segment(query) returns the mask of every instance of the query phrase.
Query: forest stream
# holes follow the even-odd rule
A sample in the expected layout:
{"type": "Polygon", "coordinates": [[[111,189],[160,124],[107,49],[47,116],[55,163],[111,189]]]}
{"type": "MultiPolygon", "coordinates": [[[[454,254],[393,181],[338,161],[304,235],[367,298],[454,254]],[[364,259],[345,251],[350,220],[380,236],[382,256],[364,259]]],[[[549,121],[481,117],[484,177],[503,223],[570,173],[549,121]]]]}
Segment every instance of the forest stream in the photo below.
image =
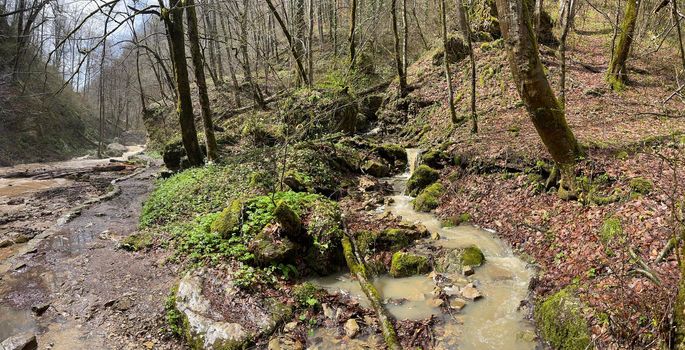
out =
{"type": "MultiPolygon", "coordinates": [[[[414,210],[411,204],[413,198],[404,194],[405,186],[419,160],[421,149],[407,149],[409,165],[406,173],[383,180],[393,185],[393,193],[389,206],[377,208],[379,212],[390,212],[410,222],[422,224],[431,232],[438,233],[441,238],[430,243],[450,249],[463,248],[474,245],[481,248],[486,258],[486,263],[475,270],[473,275],[466,277],[453,277],[454,285],[445,288],[460,288],[471,282],[483,294],[481,298],[467,304],[460,312],[446,313],[431,303],[433,291],[438,287],[440,277],[435,273],[402,278],[394,278],[388,275],[379,276],[373,281],[386,303],[389,312],[397,319],[420,320],[435,317],[442,321],[435,329],[436,349],[459,349],[466,350],[489,349],[535,349],[537,343],[527,340],[526,334],[534,334],[534,328],[520,308],[528,294],[528,284],[534,273],[526,263],[515,256],[511,249],[492,232],[469,225],[442,227],[439,220],[432,213],[421,213],[414,210]]],[[[358,283],[346,273],[312,280],[331,292],[349,293],[365,307],[368,303],[358,283]]],[[[316,349],[345,348],[349,344],[341,344],[324,329],[318,329],[310,338],[316,349]]],[[[372,337],[369,342],[379,340],[372,337]]]]}

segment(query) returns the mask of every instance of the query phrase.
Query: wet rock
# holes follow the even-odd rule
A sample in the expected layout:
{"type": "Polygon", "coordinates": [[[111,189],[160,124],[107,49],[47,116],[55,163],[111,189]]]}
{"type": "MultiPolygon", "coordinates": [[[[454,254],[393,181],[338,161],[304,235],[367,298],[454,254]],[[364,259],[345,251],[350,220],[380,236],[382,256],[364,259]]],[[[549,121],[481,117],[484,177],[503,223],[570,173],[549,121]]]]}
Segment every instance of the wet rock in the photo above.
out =
{"type": "Polygon", "coordinates": [[[461,294],[464,298],[472,300],[476,300],[482,297],[482,294],[478,290],[473,284],[469,284],[467,285],[461,289],[461,294]]]}
{"type": "Polygon", "coordinates": [[[456,298],[452,300],[451,300],[449,305],[451,309],[457,310],[461,310],[466,304],[466,300],[460,298],[456,298]]]}
{"type": "Polygon", "coordinates": [[[50,304],[48,303],[42,303],[40,304],[32,305],[31,310],[36,316],[41,316],[50,306],[50,304]]]}
{"type": "Polygon", "coordinates": [[[373,160],[368,160],[362,165],[362,169],[364,173],[368,174],[375,177],[386,177],[390,175],[390,168],[385,164],[379,161],[373,160]]]}
{"type": "Polygon", "coordinates": [[[438,234],[440,233],[435,232],[431,232],[430,238],[433,240],[438,240],[442,237],[438,234]]]}
{"type": "Polygon", "coordinates": [[[16,335],[12,336],[6,339],[0,343],[0,350],[34,350],[38,348],[37,340],[35,335],[26,333],[16,335]]]}
{"type": "Polygon", "coordinates": [[[396,278],[399,277],[406,277],[418,274],[430,272],[430,265],[427,257],[406,252],[396,252],[392,257],[390,275],[396,278]]]}
{"type": "Polygon", "coordinates": [[[446,286],[443,290],[444,293],[449,296],[454,296],[459,295],[461,294],[460,290],[457,287],[451,286],[447,287],[446,286]]]}
{"type": "Polygon", "coordinates": [[[462,272],[465,276],[470,276],[474,274],[475,272],[472,266],[468,265],[464,266],[463,265],[462,272]]]}
{"type": "Polygon", "coordinates": [[[280,342],[278,338],[274,338],[270,340],[268,344],[268,350],[279,350],[281,349],[280,342]]]}
{"type": "Polygon", "coordinates": [[[354,319],[348,319],[344,325],[345,333],[348,337],[353,338],[359,333],[360,328],[356,320],[354,319]]]}
{"type": "Polygon", "coordinates": [[[185,327],[184,331],[190,343],[196,348],[218,350],[243,348],[251,339],[255,339],[266,334],[270,334],[281,321],[290,315],[290,309],[274,300],[256,300],[238,289],[230,278],[225,276],[221,271],[201,269],[186,274],[179,283],[176,299],[176,308],[182,315],[185,327]],[[235,309],[233,312],[220,311],[235,309]]]}
{"type": "Polygon", "coordinates": [[[422,190],[416,197],[413,202],[413,206],[414,210],[421,212],[428,212],[438,207],[439,203],[439,199],[444,192],[444,186],[440,183],[434,183],[422,190]]]}
{"type": "Polygon", "coordinates": [[[4,248],[10,246],[14,244],[13,240],[12,240],[8,238],[6,239],[0,240],[0,248],[4,248]]]}
{"type": "Polygon", "coordinates": [[[422,190],[435,182],[439,179],[439,175],[438,171],[426,165],[420,165],[414,172],[410,178],[407,182],[406,187],[406,191],[408,195],[414,196],[418,195],[422,190]]]}
{"type": "Polygon", "coordinates": [[[329,319],[335,320],[337,318],[335,310],[332,309],[328,304],[324,303],[322,306],[323,312],[325,317],[329,319]]]}
{"type": "Polygon", "coordinates": [[[359,180],[359,189],[364,192],[368,192],[376,190],[378,186],[378,181],[371,177],[367,176],[361,176],[359,180]]]}
{"type": "Polygon", "coordinates": [[[435,299],[431,299],[428,303],[431,307],[436,307],[434,308],[440,307],[444,304],[444,300],[439,298],[433,298],[435,299]]]}

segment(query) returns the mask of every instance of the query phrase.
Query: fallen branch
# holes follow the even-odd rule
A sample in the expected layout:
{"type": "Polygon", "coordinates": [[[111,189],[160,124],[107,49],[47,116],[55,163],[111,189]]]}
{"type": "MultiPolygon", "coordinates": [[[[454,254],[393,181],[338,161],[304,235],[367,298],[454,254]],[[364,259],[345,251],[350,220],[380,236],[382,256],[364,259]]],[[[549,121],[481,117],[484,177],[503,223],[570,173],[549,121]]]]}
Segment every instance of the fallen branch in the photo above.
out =
{"type": "Polygon", "coordinates": [[[663,101],[664,105],[666,103],[672,98],[676,95],[680,93],[685,87],[685,84],[684,84],[677,89],[667,98],[663,101]]]}
{"type": "Polygon", "coordinates": [[[388,349],[393,350],[401,350],[402,348],[397,337],[397,333],[392,322],[392,317],[384,307],[379,293],[372,283],[368,281],[366,266],[358,253],[354,239],[345,228],[342,242],[345,259],[352,274],[357,278],[362,290],[369,300],[372,307],[376,313],[384,339],[388,349]]]}
{"type": "Polygon", "coordinates": [[[643,261],[633,249],[631,246],[629,249],[629,253],[632,259],[636,261],[639,264],[641,268],[634,269],[628,272],[630,274],[641,274],[650,280],[657,285],[661,286],[662,284],[660,280],[650,267],[643,261]]]}

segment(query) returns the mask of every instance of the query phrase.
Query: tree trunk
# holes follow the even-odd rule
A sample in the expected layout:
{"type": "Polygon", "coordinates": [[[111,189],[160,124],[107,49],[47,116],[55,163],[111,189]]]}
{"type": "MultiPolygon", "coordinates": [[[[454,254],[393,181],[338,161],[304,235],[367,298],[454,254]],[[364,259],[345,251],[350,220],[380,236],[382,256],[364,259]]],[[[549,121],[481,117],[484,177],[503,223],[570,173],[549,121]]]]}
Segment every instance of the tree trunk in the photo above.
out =
{"type": "Polygon", "coordinates": [[[375,310],[387,348],[391,350],[400,350],[402,349],[392,322],[392,317],[385,308],[377,290],[373,284],[369,281],[366,270],[366,267],[361,257],[358,256],[358,252],[352,240],[346,233],[342,240],[343,249],[345,258],[350,271],[356,278],[362,290],[367,297],[373,309],[375,310]]]}
{"type": "Polygon", "coordinates": [[[566,44],[569,30],[572,25],[573,17],[573,12],[570,10],[572,9],[574,0],[563,0],[566,2],[564,4],[566,9],[564,12],[566,17],[562,21],[563,24],[562,31],[560,38],[559,52],[560,60],[560,96],[559,101],[562,108],[565,109],[566,99],[566,44]]]}
{"type": "Polygon", "coordinates": [[[476,103],[476,66],[472,41],[472,36],[469,21],[466,15],[466,10],[461,0],[455,0],[455,6],[457,13],[458,23],[462,39],[466,43],[469,52],[470,68],[470,108],[472,125],[471,126],[471,132],[475,134],[478,130],[476,103]]]}
{"type": "Polygon", "coordinates": [[[304,83],[308,85],[308,79],[301,60],[295,47],[293,41],[293,39],[288,29],[286,24],[278,13],[271,0],[266,0],[268,6],[274,16],[279,24],[283,33],[287,40],[297,67],[300,77],[304,83]]]}
{"type": "Polygon", "coordinates": [[[171,7],[165,17],[171,45],[170,49],[175,72],[177,93],[177,109],[181,130],[181,134],[184,147],[189,162],[191,166],[199,166],[203,164],[203,156],[198,141],[194,118],[190,84],[188,76],[188,72],[185,49],[185,40],[183,26],[183,10],[179,1],[172,7],[171,7]]]}
{"type": "Polygon", "coordinates": [[[624,18],[621,24],[620,34],[617,46],[613,58],[610,63],[607,73],[606,79],[611,88],[618,91],[623,89],[628,79],[626,63],[628,59],[634,34],[637,17],[640,4],[640,0],[628,0],[626,6],[624,18]]]}
{"type": "Polygon", "coordinates": [[[448,57],[447,36],[447,26],[446,11],[445,0],[440,0],[440,10],[442,29],[442,38],[444,54],[443,62],[444,66],[448,89],[448,104],[452,123],[455,124],[459,122],[456,112],[454,104],[453,90],[451,74],[450,70],[448,57]]]}
{"type": "Polygon", "coordinates": [[[313,0],[308,0],[309,10],[309,21],[307,43],[307,50],[308,72],[308,84],[311,88],[313,84],[314,75],[313,60],[313,37],[314,23],[313,0]]]}
{"type": "Polygon", "coordinates": [[[399,81],[399,97],[405,97],[407,93],[407,88],[406,73],[404,70],[402,61],[401,56],[402,55],[401,50],[397,19],[397,0],[391,0],[391,7],[392,25],[394,40],[394,51],[396,67],[398,75],[399,81]]]}
{"type": "Polygon", "coordinates": [[[233,93],[234,101],[237,108],[241,107],[241,102],[239,93],[240,89],[237,79],[235,70],[235,66],[233,64],[233,56],[231,53],[231,45],[233,38],[230,32],[230,26],[227,31],[225,16],[221,15],[220,18],[220,23],[224,38],[225,44],[225,48],[227,57],[226,62],[228,67],[229,73],[233,86],[233,93]]]}
{"type": "Polygon", "coordinates": [[[678,12],[677,0],[671,0],[671,7],[672,15],[674,22],[676,26],[678,42],[677,44],[679,49],[683,73],[685,73],[685,49],[683,46],[682,32],[680,26],[680,16],[678,12]]]}
{"type": "Polygon", "coordinates": [[[573,173],[577,157],[581,155],[581,150],[573,133],[567,124],[564,112],[556,99],[543,70],[538,51],[537,43],[532,29],[530,9],[523,4],[523,0],[497,0],[496,4],[502,33],[505,40],[509,62],[515,84],[535,127],[545,146],[562,171],[562,186],[567,185],[573,192],[575,189],[573,173]]]}
{"type": "Polygon", "coordinates": [[[242,11],[240,22],[241,31],[240,35],[239,46],[242,57],[242,65],[245,77],[252,90],[255,103],[262,109],[266,109],[266,105],[263,96],[259,87],[253,79],[252,74],[248,51],[248,31],[247,27],[248,17],[248,12],[251,7],[249,0],[243,0],[243,13],[242,11]]]}
{"type": "MultiPolygon", "coordinates": [[[[305,44],[307,41],[306,35],[305,12],[305,0],[295,0],[295,5],[293,22],[294,30],[293,32],[294,36],[294,50],[297,56],[296,59],[301,62],[305,60],[306,56],[305,49],[305,44]]],[[[301,87],[302,83],[308,85],[308,79],[304,78],[299,74],[297,76],[297,85],[301,87]]]]}
{"type": "Polygon", "coordinates": [[[408,46],[408,32],[407,9],[407,0],[402,0],[402,26],[403,30],[402,49],[402,57],[403,69],[406,74],[408,67],[408,60],[407,56],[408,46]]]}
{"type": "MultiPolygon", "coordinates": [[[[355,36],[357,11],[357,0],[351,0],[350,9],[350,30],[348,39],[349,43],[349,55],[350,65],[353,69],[355,67],[356,55],[356,40],[355,36]]],[[[393,2],[397,0],[393,0],[393,2]]]]}
{"type": "Polygon", "coordinates": [[[194,71],[201,109],[205,138],[208,161],[213,162],[217,160],[218,154],[216,139],[215,137],[211,109],[208,96],[207,87],[204,71],[204,66],[202,53],[200,47],[196,9],[194,0],[184,0],[184,6],[186,10],[187,31],[194,71]]]}

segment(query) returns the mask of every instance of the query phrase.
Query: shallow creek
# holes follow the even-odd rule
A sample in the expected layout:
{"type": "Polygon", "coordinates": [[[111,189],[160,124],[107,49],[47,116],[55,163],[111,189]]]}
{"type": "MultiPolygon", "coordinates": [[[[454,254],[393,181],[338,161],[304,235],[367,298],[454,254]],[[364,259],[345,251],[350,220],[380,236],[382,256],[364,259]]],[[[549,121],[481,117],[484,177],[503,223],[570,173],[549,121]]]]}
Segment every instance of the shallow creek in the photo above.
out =
{"type": "MultiPolygon", "coordinates": [[[[398,319],[422,320],[434,315],[442,320],[435,328],[436,349],[457,349],[468,350],[494,349],[501,350],[536,349],[536,343],[524,339],[523,334],[532,334],[534,328],[525,318],[524,313],[518,310],[521,301],[527,298],[528,285],[533,273],[524,262],[516,257],[508,246],[491,232],[469,225],[446,228],[441,227],[439,220],[431,213],[420,213],[413,210],[410,197],[403,194],[405,184],[418,161],[420,150],[408,148],[409,172],[386,180],[393,185],[394,192],[392,204],[385,208],[381,207],[379,211],[389,211],[407,221],[424,224],[429,231],[438,233],[441,238],[431,243],[448,248],[462,248],[472,245],[478,246],[486,257],[485,265],[475,269],[475,274],[466,278],[478,288],[483,297],[473,302],[468,302],[465,308],[450,315],[431,305],[432,292],[436,286],[432,278],[427,275],[422,275],[405,278],[393,278],[387,275],[375,278],[373,282],[385,300],[407,300],[399,305],[386,304],[388,311],[398,319]]],[[[364,306],[369,305],[357,282],[346,273],[313,280],[331,292],[345,292],[356,298],[364,306]]],[[[309,340],[318,348],[345,347],[325,335],[326,331],[317,329],[309,340]]],[[[375,344],[379,339],[373,338],[368,341],[375,344]]]]}

